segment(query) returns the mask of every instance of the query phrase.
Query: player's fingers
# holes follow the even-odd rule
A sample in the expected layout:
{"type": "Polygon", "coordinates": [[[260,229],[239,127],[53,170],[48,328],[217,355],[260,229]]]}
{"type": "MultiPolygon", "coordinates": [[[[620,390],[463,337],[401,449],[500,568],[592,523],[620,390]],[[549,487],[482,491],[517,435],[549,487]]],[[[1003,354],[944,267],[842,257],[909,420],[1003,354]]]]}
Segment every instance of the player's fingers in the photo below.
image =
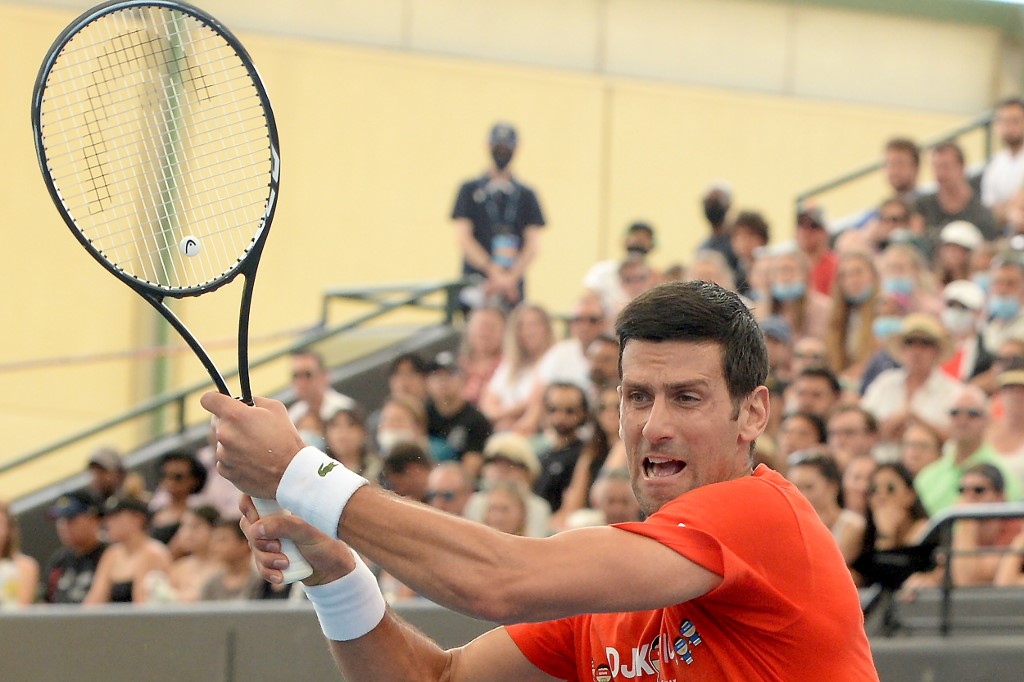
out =
{"type": "Polygon", "coordinates": [[[245,519],[250,523],[254,522],[259,519],[259,515],[252,500],[251,496],[247,495],[242,495],[239,504],[239,510],[245,519]]]}
{"type": "Polygon", "coordinates": [[[287,414],[287,410],[281,402],[273,399],[257,396],[253,396],[254,406],[279,414],[287,414]]]}
{"type": "Polygon", "coordinates": [[[200,401],[201,406],[209,412],[219,417],[222,417],[233,409],[240,405],[236,400],[217,391],[208,391],[201,396],[200,401]]]}

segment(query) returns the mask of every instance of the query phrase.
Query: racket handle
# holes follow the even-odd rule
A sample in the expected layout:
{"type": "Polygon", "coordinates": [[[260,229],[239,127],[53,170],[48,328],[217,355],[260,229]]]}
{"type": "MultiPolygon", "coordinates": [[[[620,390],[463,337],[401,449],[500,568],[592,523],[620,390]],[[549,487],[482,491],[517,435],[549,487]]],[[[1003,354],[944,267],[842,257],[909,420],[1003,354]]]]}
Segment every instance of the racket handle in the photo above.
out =
{"type": "MultiPolygon", "coordinates": [[[[285,584],[289,584],[303,579],[311,575],[313,570],[309,563],[304,559],[292,540],[281,537],[281,552],[289,558],[289,566],[283,570],[285,584]]],[[[253,502],[260,516],[264,517],[269,515],[289,513],[274,500],[253,497],[253,502]]]]}

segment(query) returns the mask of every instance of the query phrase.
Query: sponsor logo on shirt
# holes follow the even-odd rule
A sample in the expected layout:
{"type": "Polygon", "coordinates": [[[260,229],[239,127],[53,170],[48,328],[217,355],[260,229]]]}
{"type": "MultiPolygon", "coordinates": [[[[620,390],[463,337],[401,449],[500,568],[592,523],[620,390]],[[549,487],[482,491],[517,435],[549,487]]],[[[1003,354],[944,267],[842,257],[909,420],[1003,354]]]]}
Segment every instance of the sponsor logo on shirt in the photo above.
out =
{"type": "Polygon", "coordinates": [[[613,647],[605,647],[606,660],[602,662],[592,661],[593,682],[610,682],[621,679],[652,679],[670,681],[676,678],[662,677],[662,663],[670,663],[678,659],[687,665],[692,665],[694,661],[694,651],[703,641],[692,621],[684,620],[680,625],[678,633],[670,632],[661,633],[650,642],[632,647],[628,653],[613,647]]]}

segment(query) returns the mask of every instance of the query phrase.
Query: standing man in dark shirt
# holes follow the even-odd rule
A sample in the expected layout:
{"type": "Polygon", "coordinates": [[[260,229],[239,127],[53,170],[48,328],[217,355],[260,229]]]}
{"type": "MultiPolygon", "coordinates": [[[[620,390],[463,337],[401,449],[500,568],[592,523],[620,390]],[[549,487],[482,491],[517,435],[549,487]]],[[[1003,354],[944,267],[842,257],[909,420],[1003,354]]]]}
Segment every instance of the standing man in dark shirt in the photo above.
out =
{"type": "Polygon", "coordinates": [[[697,251],[708,250],[713,250],[722,254],[730,268],[736,273],[738,263],[737,258],[732,249],[729,225],[727,220],[732,200],[732,191],[730,185],[723,181],[716,181],[709,186],[701,198],[704,215],[709,224],[711,235],[698,247],[697,251]]]}
{"type": "Polygon", "coordinates": [[[97,566],[106,546],[99,538],[100,521],[98,504],[92,496],[84,492],[74,492],[59,497],[49,511],[49,517],[55,520],[57,533],[62,545],[50,558],[43,573],[41,601],[47,603],[81,603],[90,589],[97,566]]]}
{"type": "Polygon", "coordinates": [[[575,467],[585,445],[579,432],[586,420],[588,412],[587,404],[583,388],[571,383],[554,382],[549,384],[544,394],[544,431],[542,439],[543,445],[537,448],[541,472],[534,485],[534,492],[549,502],[552,511],[557,511],[561,506],[564,492],[571,481],[575,467]]]}
{"type": "Polygon", "coordinates": [[[506,123],[497,123],[491,130],[489,144],[493,165],[480,177],[464,182],[459,190],[452,215],[457,231],[459,245],[463,254],[463,275],[483,277],[482,286],[464,291],[463,304],[471,307],[496,303],[508,308],[523,300],[525,293],[524,279],[526,270],[538,253],[540,228],[546,224],[535,192],[512,176],[510,165],[519,140],[515,128],[506,123]]]}
{"type": "Polygon", "coordinates": [[[492,426],[485,416],[464,398],[464,376],[455,355],[447,350],[437,355],[428,372],[427,383],[428,398],[426,406],[429,437],[443,439],[455,454],[470,481],[476,481],[482,462],[484,445],[492,432],[492,426]]]}

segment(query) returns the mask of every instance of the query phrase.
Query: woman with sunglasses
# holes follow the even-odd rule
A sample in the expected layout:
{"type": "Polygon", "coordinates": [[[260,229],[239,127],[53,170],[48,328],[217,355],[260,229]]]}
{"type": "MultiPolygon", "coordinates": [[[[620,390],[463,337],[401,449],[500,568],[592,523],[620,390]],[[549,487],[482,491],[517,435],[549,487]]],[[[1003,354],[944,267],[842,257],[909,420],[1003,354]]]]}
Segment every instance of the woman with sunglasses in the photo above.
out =
{"type": "Polygon", "coordinates": [[[895,590],[912,574],[934,568],[933,547],[919,544],[927,528],[928,516],[915,491],[910,473],[900,463],[882,463],[872,474],[868,490],[868,511],[861,553],[851,566],[860,585],[879,584],[888,589],[895,590]]]}
{"type": "Polygon", "coordinates": [[[169,546],[174,557],[184,556],[184,550],[174,543],[174,538],[189,507],[189,498],[204,488],[208,475],[207,470],[195,456],[186,452],[172,452],[163,456],[158,463],[159,480],[158,491],[166,495],[163,504],[154,507],[150,528],[150,536],[169,546]]]}

